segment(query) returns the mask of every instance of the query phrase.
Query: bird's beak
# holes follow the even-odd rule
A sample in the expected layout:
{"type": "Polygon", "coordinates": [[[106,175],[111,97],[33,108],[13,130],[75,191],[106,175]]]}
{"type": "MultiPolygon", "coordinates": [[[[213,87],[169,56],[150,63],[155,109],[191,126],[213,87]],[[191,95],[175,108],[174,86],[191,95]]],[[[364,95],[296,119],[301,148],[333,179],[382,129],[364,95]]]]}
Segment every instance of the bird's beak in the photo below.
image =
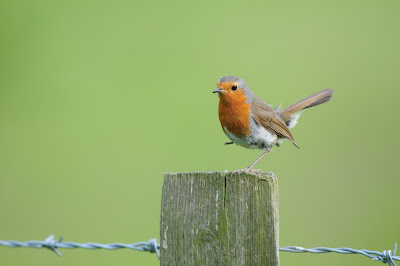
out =
{"type": "Polygon", "coordinates": [[[213,90],[213,93],[220,93],[224,91],[220,88],[216,88],[218,89],[213,90]]]}

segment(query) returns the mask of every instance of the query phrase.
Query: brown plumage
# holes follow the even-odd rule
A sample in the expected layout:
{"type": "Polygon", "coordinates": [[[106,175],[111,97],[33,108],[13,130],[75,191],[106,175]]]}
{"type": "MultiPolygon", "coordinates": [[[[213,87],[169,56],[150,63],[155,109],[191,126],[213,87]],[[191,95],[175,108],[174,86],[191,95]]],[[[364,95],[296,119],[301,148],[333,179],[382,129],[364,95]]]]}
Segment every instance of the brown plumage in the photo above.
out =
{"type": "Polygon", "coordinates": [[[289,122],[291,116],[295,113],[301,110],[311,107],[316,106],[329,101],[332,99],[333,90],[329,89],[326,89],[319,92],[301,100],[298,102],[280,111],[279,113],[281,117],[285,123],[289,122]]]}
{"type": "Polygon", "coordinates": [[[289,129],[284,121],[272,107],[266,104],[259,98],[256,95],[253,99],[250,109],[252,116],[254,120],[257,124],[262,126],[272,134],[277,134],[278,137],[282,138],[286,138],[290,140],[295,146],[299,148],[299,147],[295,142],[291,133],[289,129]]]}

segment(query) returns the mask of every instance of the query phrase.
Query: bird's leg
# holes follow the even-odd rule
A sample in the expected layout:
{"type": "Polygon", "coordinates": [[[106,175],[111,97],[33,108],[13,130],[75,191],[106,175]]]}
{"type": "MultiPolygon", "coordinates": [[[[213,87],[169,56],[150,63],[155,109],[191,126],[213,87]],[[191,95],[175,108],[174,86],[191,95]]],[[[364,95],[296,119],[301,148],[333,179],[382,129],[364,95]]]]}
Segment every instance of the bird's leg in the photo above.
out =
{"type": "Polygon", "coordinates": [[[249,171],[262,159],[265,155],[271,151],[270,147],[269,149],[268,147],[263,154],[251,165],[249,167],[245,169],[245,171],[249,171]]]}
{"type": "Polygon", "coordinates": [[[225,142],[224,145],[229,145],[235,143],[232,141],[230,142],[225,142]]]}

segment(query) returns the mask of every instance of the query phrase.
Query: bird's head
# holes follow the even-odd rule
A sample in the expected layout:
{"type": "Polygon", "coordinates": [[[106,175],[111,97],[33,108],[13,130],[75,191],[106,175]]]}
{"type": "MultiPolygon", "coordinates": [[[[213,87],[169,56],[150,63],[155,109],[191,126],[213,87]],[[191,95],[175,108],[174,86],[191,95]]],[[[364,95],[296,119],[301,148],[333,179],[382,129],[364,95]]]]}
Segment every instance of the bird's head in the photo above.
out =
{"type": "Polygon", "coordinates": [[[232,101],[233,101],[241,99],[242,100],[247,98],[251,92],[249,88],[247,86],[244,80],[238,77],[234,76],[224,76],[219,79],[217,84],[217,88],[212,92],[214,93],[218,93],[221,100],[232,101]]]}

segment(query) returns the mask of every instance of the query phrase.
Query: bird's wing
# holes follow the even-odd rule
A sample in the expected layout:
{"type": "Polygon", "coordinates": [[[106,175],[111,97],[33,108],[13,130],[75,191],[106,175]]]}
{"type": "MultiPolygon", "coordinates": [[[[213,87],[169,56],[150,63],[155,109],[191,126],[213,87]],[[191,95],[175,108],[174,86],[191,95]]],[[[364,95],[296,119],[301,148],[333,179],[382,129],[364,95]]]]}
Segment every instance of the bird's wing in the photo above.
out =
{"type": "Polygon", "coordinates": [[[300,147],[296,144],[290,131],[282,119],[271,106],[268,105],[256,96],[252,100],[250,111],[251,110],[252,115],[253,119],[258,125],[262,126],[267,130],[278,135],[280,137],[286,138],[290,140],[295,146],[299,148],[300,147]]]}

